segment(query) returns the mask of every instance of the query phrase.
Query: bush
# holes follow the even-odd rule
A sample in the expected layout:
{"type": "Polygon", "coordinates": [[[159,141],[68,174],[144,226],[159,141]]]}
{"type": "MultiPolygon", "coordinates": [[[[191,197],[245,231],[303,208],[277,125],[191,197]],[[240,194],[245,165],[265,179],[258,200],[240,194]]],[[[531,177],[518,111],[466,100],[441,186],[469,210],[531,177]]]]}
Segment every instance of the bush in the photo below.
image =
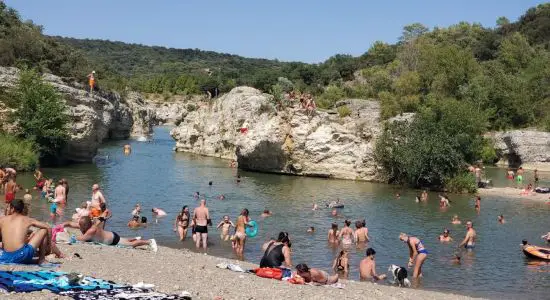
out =
{"type": "Polygon", "coordinates": [[[337,108],[338,113],[341,118],[343,118],[351,115],[351,109],[346,105],[345,105],[337,108]]]}
{"type": "Polygon", "coordinates": [[[449,192],[456,193],[476,193],[477,189],[475,177],[472,173],[468,172],[463,172],[453,177],[445,179],[445,187],[449,192]]]}
{"type": "Polygon", "coordinates": [[[344,90],[337,86],[333,85],[327,87],[323,94],[318,98],[317,105],[321,108],[332,108],[337,101],[342,99],[345,98],[345,94],[344,90]]]}
{"type": "Polygon", "coordinates": [[[34,145],[31,141],[19,139],[13,136],[4,134],[0,134],[0,166],[8,167],[12,167],[17,170],[28,171],[33,170],[38,164],[38,155],[35,149],[34,145]]]}
{"type": "Polygon", "coordinates": [[[483,148],[482,146],[480,157],[481,155],[481,160],[485,163],[490,164],[494,164],[498,159],[498,155],[493,141],[489,139],[484,139],[483,144],[483,148]]]}
{"type": "Polygon", "coordinates": [[[13,97],[18,106],[12,117],[18,123],[18,133],[19,137],[33,142],[36,146],[39,153],[40,161],[48,164],[56,161],[69,137],[68,130],[68,126],[69,118],[67,114],[67,108],[61,97],[51,85],[43,82],[39,74],[32,70],[23,70],[20,74],[19,83],[13,92],[13,97]]]}
{"type": "Polygon", "coordinates": [[[375,158],[385,171],[388,181],[408,184],[415,187],[432,187],[443,188],[447,178],[453,178],[459,174],[466,164],[475,162],[479,158],[483,141],[481,135],[485,129],[485,122],[484,115],[478,112],[471,104],[450,99],[417,113],[411,122],[398,122],[388,123],[377,142],[375,150],[375,158]]]}

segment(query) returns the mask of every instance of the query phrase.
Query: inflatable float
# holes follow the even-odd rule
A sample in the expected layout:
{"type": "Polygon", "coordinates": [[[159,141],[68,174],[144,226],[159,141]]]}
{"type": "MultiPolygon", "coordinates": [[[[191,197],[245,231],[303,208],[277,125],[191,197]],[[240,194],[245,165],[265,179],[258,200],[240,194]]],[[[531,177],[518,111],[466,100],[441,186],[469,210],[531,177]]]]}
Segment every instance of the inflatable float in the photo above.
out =
{"type": "Polygon", "coordinates": [[[249,227],[248,225],[245,229],[245,234],[249,237],[254,237],[257,235],[258,231],[258,226],[256,222],[252,220],[248,222],[249,227]]]}
{"type": "Polygon", "coordinates": [[[545,248],[531,245],[527,245],[522,248],[525,255],[530,258],[539,259],[543,260],[550,261],[550,248],[545,248]]]}

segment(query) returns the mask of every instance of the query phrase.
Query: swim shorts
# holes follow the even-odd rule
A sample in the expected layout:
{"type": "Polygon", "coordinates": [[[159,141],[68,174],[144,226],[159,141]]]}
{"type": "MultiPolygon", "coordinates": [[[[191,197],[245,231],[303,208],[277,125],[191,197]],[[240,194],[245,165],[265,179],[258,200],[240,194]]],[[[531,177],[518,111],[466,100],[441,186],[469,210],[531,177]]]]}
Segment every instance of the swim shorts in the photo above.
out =
{"type": "Polygon", "coordinates": [[[95,208],[91,208],[90,215],[91,217],[95,218],[100,216],[101,212],[99,209],[95,208]]]}
{"type": "Polygon", "coordinates": [[[521,175],[517,175],[516,179],[518,183],[519,182],[522,182],[523,180],[523,176],[521,175]]]}
{"type": "Polygon", "coordinates": [[[50,211],[52,214],[56,214],[57,210],[57,205],[56,203],[52,203],[52,205],[50,207],[50,211]]]}
{"type": "Polygon", "coordinates": [[[5,198],[5,202],[7,203],[11,203],[11,200],[12,202],[15,198],[15,194],[13,193],[6,193],[5,198]]]}
{"type": "Polygon", "coordinates": [[[35,249],[29,244],[25,244],[24,246],[17,250],[12,252],[3,251],[0,255],[0,263],[4,263],[27,264],[31,264],[35,253],[35,249]]]}
{"type": "Polygon", "coordinates": [[[427,256],[428,252],[426,249],[421,249],[423,250],[419,250],[418,253],[419,254],[426,254],[427,256]]]}
{"type": "Polygon", "coordinates": [[[466,245],[464,246],[466,250],[467,249],[474,249],[475,247],[475,245],[471,244],[466,245]]]}
{"type": "Polygon", "coordinates": [[[113,240],[111,244],[109,245],[116,245],[118,244],[120,240],[120,236],[117,233],[113,232],[112,231],[113,236],[113,240]]]}
{"type": "Polygon", "coordinates": [[[198,233],[208,233],[208,229],[207,226],[203,226],[197,225],[195,229],[195,232],[198,233]]]}

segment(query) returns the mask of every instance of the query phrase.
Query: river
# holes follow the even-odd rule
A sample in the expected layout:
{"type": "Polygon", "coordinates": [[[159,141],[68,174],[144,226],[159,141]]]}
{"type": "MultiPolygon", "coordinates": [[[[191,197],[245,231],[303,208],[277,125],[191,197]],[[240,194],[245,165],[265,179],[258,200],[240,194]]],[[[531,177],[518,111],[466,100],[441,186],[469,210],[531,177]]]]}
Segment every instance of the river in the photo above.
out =
{"type": "MultiPolygon", "coordinates": [[[[258,236],[247,241],[244,259],[258,263],[261,256],[261,244],[270,237],[276,237],[279,231],[288,231],[291,235],[293,264],[304,262],[328,270],[338,250],[327,245],[326,238],[331,223],[336,221],[341,229],[344,219],[357,220],[365,219],[372,240],[369,245],[377,251],[376,259],[379,273],[385,273],[390,264],[407,265],[408,249],[398,238],[399,232],[406,232],[421,238],[429,252],[419,288],[483,297],[512,299],[516,298],[533,299],[547,298],[550,291],[550,265],[530,262],[522,254],[519,244],[524,237],[535,244],[543,244],[539,237],[550,230],[550,206],[539,202],[489,197],[482,199],[481,214],[477,214],[473,207],[472,197],[451,195],[452,207],[444,212],[439,209],[436,194],[431,193],[428,204],[415,203],[414,198],[418,191],[383,184],[241,172],[242,183],[235,183],[235,170],[230,168],[225,160],[173,152],[174,142],[169,135],[169,127],[156,127],[152,142],[130,141],[133,151],[130,156],[123,156],[122,147],[127,141],[111,142],[102,147],[95,164],[83,164],[44,170],[45,175],[58,179],[65,176],[70,182],[69,202],[65,214],[67,219],[78,205],[90,198],[92,184],[97,182],[101,185],[114,216],[106,227],[124,236],[140,236],[157,239],[160,245],[177,248],[194,248],[189,239],[181,244],[172,230],[173,220],[183,204],[195,207],[198,203],[192,198],[195,191],[206,194],[214,226],[227,214],[234,221],[242,208],[249,208],[252,218],[259,221],[260,229],[258,236]],[[463,225],[451,225],[449,221],[455,213],[463,220],[472,219],[478,235],[478,246],[472,253],[462,253],[463,262],[460,266],[452,264],[451,259],[456,251],[456,244],[464,237],[465,229],[463,225]],[[146,216],[151,220],[151,207],[161,207],[169,213],[168,217],[146,228],[136,231],[126,228],[135,203],[141,203],[146,216]],[[320,204],[336,198],[342,199],[346,207],[339,212],[345,217],[333,218],[328,209],[311,211],[313,200],[320,204]],[[442,244],[436,239],[444,228],[449,228],[455,243],[442,244]],[[263,220],[258,216],[266,208],[274,212],[272,217],[263,220]],[[499,225],[496,219],[499,214],[504,214],[508,224],[499,225]],[[315,227],[315,234],[305,233],[309,226],[315,227]],[[223,193],[227,198],[222,201],[214,198],[223,193]],[[397,192],[401,193],[401,199],[394,198],[397,192]]],[[[234,258],[231,246],[220,241],[219,233],[211,226],[209,254],[234,258]]],[[[350,279],[358,279],[358,263],[364,256],[364,249],[351,248],[350,279]]],[[[47,203],[35,198],[31,211],[33,217],[48,220],[47,203]]],[[[503,172],[497,169],[488,170],[498,184],[505,184],[503,172]]],[[[23,174],[17,179],[26,186],[32,185],[32,174],[23,174]]]]}

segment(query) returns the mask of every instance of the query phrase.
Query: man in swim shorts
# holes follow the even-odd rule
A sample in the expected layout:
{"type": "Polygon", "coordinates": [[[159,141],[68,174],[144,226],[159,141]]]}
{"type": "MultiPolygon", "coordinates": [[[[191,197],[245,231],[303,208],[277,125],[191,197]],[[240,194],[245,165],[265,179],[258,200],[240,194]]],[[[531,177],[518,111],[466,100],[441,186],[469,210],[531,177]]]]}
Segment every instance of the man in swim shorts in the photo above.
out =
{"type": "Polygon", "coordinates": [[[193,215],[193,219],[196,225],[195,227],[195,231],[197,235],[196,242],[196,248],[199,250],[202,239],[202,244],[205,251],[207,248],[207,244],[208,230],[207,226],[210,218],[209,215],[209,211],[206,205],[206,199],[201,199],[199,207],[195,208],[193,215]]]}
{"type": "Polygon", "coordinates": [[[375,281],[382,280],[386,278],[386,274],[377,275],[376,270],[375,257],[376,251],[372,248],[368,248],[366,251],[366,257],[361,261],[359,266],[360,278],[362,280],[371,280],[375,281]]]}
{"type": "Polygon", "coordinates": [[[0,230],[2,237],[3,252],[0,255],[0,263],[32,264],[35,253],[38,249],[38,264],[42,263],[45,259],[46,251],[51,240],[50,234],[50,229],[49,225],[28,217],[24,215],[25,205],[21,199],[15,199],[7,206],[7,215],[0,218],[0,230]],[[28,235],[28,231],[30,227],[35,227],[39,229],[30,238],[27,243],[28,235]]]}
{"type": "Polygon", "coordinates": [[[466,225],[467,229],[467,231],[466,235],[464,239],[460,244],[459,247],[465,247],[465,249],[469,249],[470,250],[474,248],[475,248],[475,243],[477,235],[475,230],[473,229],[473,225],[472,221],[467,221],[466,225]]]}
{"type": "Polygon", "coordinates": [[[9,203],[15,199],[15,195],[17,187],[17,185],[15,181],[14,176],[10,174],[9,176],[8,174],[8,181],[5,186],[4,193],[5,191],[5,202],[8,203],[9,203]]]}
{"type": "Polygon", "coordinates": [[[92,187],[92,196],[90,210],[90,216],[94,218],[95,218],[99,217],[101,213],[101,209],[100,205],[103,203],[106,203],[104,196],[102,193],[98,184],[94,184],[92,187]]]}
{"type": "Polygon", "coordinates": [[[146,240],[136,239],[132,239],[120,237],[117,233],[105,230],[103,230],[105,219],[101,217],[94,222],[87,216],[83,216],[79,222],[79,228],[82,234],[82,236],[77,237],[77,240],[84,242],[94,242],[109,245],[118,245],[129,246],[134,248],[147,245],[151,248],[152,251],[157,252],[158,250],[156,242],[154,239],[146,240]]]}

